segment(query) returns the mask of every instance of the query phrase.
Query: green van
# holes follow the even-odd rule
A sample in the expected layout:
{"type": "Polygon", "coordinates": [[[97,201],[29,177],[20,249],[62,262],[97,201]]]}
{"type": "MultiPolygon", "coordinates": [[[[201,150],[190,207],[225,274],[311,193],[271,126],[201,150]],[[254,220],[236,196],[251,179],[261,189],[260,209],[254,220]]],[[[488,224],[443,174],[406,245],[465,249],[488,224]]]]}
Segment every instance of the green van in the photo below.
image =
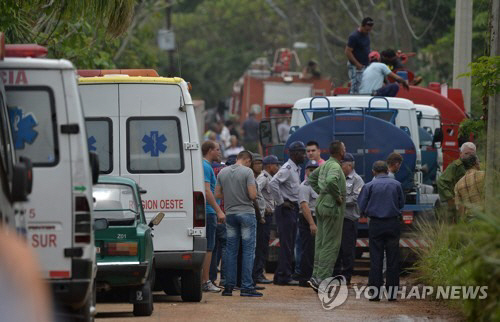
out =
{"type": "Polygon", "coordinates": [[[95,218],[108,220],[108,228],[95,232],[95,242],[97,257],[97,267],[96,286],[99,291],[119,290],[123,294],[123,289],[128,293],[129,301],[134,304],[134,316],[150,316],[153,311],[153,303],[152,288],[154,284],[155,268],[153,246],[153,226],[158,225],[164,217],[164,213],[159,213],[147,224],[145,217],[140,196],[141,190],[135,181],[127,178],[110,176],[100,176],[98,183],[93,188],[95,218]]]}

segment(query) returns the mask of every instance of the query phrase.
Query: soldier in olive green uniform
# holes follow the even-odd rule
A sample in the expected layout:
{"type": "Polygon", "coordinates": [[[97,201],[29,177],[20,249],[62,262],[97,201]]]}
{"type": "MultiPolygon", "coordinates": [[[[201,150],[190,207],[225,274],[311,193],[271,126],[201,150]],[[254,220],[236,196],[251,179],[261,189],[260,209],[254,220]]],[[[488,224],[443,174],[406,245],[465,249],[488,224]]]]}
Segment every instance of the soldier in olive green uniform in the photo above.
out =
{"type": "Polygon", "coordinates": [[[460,158],[451,163],[437,180],[437,186],[440,199],[441,202],[444,207],[444,211],[447,217],[445,219],[449,222],[456,222],[456,214],[454,188],[456,184],[465,174],[465,169],[461,160],[469,156],[476,154],[476,146],[470,142],[465,142],[460,149],[460,158]]]}
{"type": "Polygon", "coordinates": [[[328,161],[313,172],[308,178],[312,188],[320,195],[317,200],[316,209],[317,225],[318,229],[315,241],[314,270],[309,284],[313,289],[318,290],[319,285],[324,279],[332,276],[333,268],[337,259],[341,242],[343,221],[345,210],[346,180],[340,164],[345,154],[345,147],[343,143],[339,141],[333,141],[330,145],[330,152],[331,156],[328,161]]]}

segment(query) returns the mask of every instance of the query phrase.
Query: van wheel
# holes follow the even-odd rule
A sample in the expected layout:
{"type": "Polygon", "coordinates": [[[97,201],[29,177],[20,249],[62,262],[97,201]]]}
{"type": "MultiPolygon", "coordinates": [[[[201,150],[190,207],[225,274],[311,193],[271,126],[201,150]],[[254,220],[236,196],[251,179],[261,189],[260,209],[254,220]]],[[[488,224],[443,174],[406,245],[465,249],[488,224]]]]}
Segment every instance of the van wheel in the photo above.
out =
{"type": "Polygon", "coordinates": [[[141,303],[135,303],[133,306],[133,312],[134,316],[151,316],[154,308],[153,301],[153,296],[152,292],[151,283],[149,279],[144,285],[142,288],[143,296],[145,298],[145,302],[141,303]]]}
{"type": "Polygon", "coordinates": [[[200,271],[185,271],[181,278],[181,297],[184,302],[200,302],[202,298],[201,274],[201,269],[200,271]]]}
{"type": "Polygon", "coordinates": [[[78,310],[78,315],[81,319],[81,321],[89,322],[93,322],[96,311],[96,287],[95,282],[87,300],[83,306],[83,307],[78,310]]]}
{"type": "Polygon", "coordinates": [[[162,282],[162,290],[166,293],[164,294],[174,296],[178,295],[181,295],[181,284],[180,279],[179,277],[174,275],[175,276],[167,276],[162,282]]]}

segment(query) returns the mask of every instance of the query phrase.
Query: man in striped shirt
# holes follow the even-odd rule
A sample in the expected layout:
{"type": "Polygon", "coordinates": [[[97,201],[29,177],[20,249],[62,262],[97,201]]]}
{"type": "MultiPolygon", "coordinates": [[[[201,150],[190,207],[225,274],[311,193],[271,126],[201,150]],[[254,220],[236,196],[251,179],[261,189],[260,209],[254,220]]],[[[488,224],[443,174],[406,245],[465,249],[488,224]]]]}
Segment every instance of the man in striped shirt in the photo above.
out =
{"type": "Polygon", "coordinates": [[[485,172],[480,170],[479,158],[475,155],[471,155],[462,160],[466,173],[457,183],[454,188],[455,197],[455,201],[459,216],[460,219],[470,219],[475,211],[480,211],[484,210],[484,192],[485,172]]]}

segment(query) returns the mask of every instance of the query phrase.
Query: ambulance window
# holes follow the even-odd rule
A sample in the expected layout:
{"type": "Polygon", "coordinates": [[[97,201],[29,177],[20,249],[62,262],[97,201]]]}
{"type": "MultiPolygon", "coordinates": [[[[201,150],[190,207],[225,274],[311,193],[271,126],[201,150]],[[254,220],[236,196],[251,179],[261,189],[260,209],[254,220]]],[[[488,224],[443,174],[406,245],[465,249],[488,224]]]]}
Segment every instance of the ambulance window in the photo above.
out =
{"type": "Polygon", "coordinates": [[[33,162],[33,166],[44,167],[55,166],[59,160],[56,114],[53,93],[50,88],[43,86],[24,87],[6,86],[9,115],[15,150],[17,155],[27,157],[33,162]]]}
{"type": "Polygon", "coordinates": [[[183,171],[184,165],[181,137],[181,132],[179,119],[174,117],[132,117],[127,120],[127,169],[129,173],[179,173],[183,171]]]}
{"type": "Polygon", "coordinates": [[[430,135],[433,135],[433,131],[432,128],[425,126],[422,128],[427,131],[430,135]]]}
{"type": "Polygon", "coordinates": [[[99,158],[99,165],[100,173],[107,174],[111,173],[113,169],[113,153],[112,130],[112,119],[105,117],[99,118],[86,118],[87,141],[89,150],[97,153],[99,158]]]}

